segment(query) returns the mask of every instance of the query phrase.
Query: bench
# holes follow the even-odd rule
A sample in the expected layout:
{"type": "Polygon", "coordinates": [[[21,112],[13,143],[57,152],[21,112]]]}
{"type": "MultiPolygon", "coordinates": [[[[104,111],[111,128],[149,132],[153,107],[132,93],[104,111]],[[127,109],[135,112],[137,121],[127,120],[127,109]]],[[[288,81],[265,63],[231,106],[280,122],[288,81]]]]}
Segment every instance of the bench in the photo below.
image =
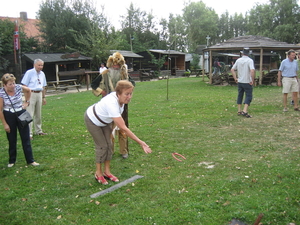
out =
{"type": "Polygon", "coordinates": [[[67,79],[69,80],[52,81],[47,82],[47,92],[50,88],[51,85],[56,92],[60,90],[66,91],[70,88],[76,88],[78,92],[80,92],[79,88],[82,86],[79,84],[77,84],[77,79],[67,79]]]}
{"type": "Polygon", "coordinates": [[[47,90],[48,92],[48,88],[53,87],[53,89],[57,92],[58,90],[62,90],[66,91],[70,88],[76,88],[78,92],[80,92],[79,88],[82,86],[78,83],[78,79],[79,81],[81,76],[82,77],[86,75],[85,72],[86,72],[85,69],[79,69],[81,70],[67,71],[60,71],[56,72],[56,81],[51,81],[47,82],[47,86],[48,86],[47,90]],[[72,79],[62,79],[62,77],[68,77],[72,79]],[[79,80],[78,78],[76,79],[72,77],[74,77],[79,77],[79,80]]]}
{"type": "Polygon", "coordinates": [[[196,75],[196,77],[200,77],[198,76],[202,75],[202,69],[193,69],[192,71],[191,69],[191,74],[189,75],[196,75]]]}
{"type": "Polygon", "coordinates": [[[150,81],[153,77],[151,73],[150,68],[149,70],[147,69],[140,69],[139,72],[139,77],[141,82],[144,81],[150,81]]]}

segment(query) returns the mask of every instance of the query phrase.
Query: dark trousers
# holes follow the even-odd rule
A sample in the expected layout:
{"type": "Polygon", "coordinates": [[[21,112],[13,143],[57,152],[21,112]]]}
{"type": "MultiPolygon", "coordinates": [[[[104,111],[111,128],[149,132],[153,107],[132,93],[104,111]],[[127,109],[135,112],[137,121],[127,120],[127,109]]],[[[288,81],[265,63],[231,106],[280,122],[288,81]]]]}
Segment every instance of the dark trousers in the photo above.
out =
{"type": "Polygon", "coordinates": [[[251,85],[248,83],[238,83],[238,93],[237,104],[242,104],[243,99],[244,95],[245,92],[245,99],[244,104],[246,104],[250,105],[250,104],[252,100],[252,95],[253,89],[252,85],[251,85]]]}
{"type": "MultiPolygon", "coordinates": [[[[34,161],[31,144],[30,139],[29,131],[29,127],[28,125],[23,128],[22,129],[20,125],[18,122],[16,114],[8,111],[6,111],[4,109],[3,113],[6,121],[10,128],[10,133],[6,133],[9,144],[9,150],[8,148],[9,158],[9,163],[13,165],[16,161],[17,155],[17,130],[19,130],[19,133],[21,138],[23,150],[26,160],[27,164],[34,162],[34,161]]],[[[17,113],[18,116],[24,112],[26,110],[23,110],[18,112],[17,113]]]]}

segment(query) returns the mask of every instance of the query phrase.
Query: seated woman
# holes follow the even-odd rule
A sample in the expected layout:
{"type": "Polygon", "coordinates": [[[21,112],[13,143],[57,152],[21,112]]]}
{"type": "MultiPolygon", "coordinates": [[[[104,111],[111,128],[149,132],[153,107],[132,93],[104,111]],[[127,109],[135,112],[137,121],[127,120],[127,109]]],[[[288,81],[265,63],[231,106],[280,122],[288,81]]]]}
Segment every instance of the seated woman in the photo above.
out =
{"type": "Polygon", "coordinates": [[[120,180],[118,178],[111,174],[110,167],[110,163],[113,154],[111,134],[112,136],[112,126],[114,122],[119,129],[123,132],[130,138],[137,142],[142,148],[146,154],[153,152],[150,147],[143,141],[138,138],[126,125],[121,115],[124,109],[124,105],[129,103],[132,97],[134,87],[131,82],[124,80],[119,80],[114,91],[104,97],[98,102],[87,109],[84,116],[85,123],[88,130],[91,134],[93,138],[95,145],[95,152],[96,170],[95,177],[96,181],[105,185],[108,184],[106,179],[110,180],[114,182],[118,182],[120,180]],[[104,164],[104,172],[102,169],[102,164],[104,164]]]}

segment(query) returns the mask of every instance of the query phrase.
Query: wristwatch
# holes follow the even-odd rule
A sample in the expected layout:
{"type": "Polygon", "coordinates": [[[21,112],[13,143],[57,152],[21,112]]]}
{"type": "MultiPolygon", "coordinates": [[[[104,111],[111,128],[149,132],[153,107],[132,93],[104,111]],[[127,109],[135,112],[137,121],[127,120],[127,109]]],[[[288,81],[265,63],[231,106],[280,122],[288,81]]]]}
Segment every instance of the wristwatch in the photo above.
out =
{"type": "Polygon", "coordinates": [[[28,103],[28,107],[30,104],[30,100],[27,100],[24,102],[28,103]]]}

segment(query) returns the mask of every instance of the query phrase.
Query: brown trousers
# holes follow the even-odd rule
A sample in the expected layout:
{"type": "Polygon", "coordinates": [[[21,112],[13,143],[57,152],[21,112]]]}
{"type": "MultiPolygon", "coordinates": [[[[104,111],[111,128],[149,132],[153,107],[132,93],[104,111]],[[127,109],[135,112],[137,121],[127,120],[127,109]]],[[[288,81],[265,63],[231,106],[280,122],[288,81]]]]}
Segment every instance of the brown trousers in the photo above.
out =
{"type": "Polygon", "coordinates": [[[95,162],[98,163],[104,163],[105,161],[109,161],[112,159],[113,151],[113,146],[111,137],[112,129],[112,124],[108,124],[108,125],[103,127],[97,126],[88,118],[87,113],[85,113],[84,116],[84,120],[87,128],[93,138],[95,146],[95,162]]]}

